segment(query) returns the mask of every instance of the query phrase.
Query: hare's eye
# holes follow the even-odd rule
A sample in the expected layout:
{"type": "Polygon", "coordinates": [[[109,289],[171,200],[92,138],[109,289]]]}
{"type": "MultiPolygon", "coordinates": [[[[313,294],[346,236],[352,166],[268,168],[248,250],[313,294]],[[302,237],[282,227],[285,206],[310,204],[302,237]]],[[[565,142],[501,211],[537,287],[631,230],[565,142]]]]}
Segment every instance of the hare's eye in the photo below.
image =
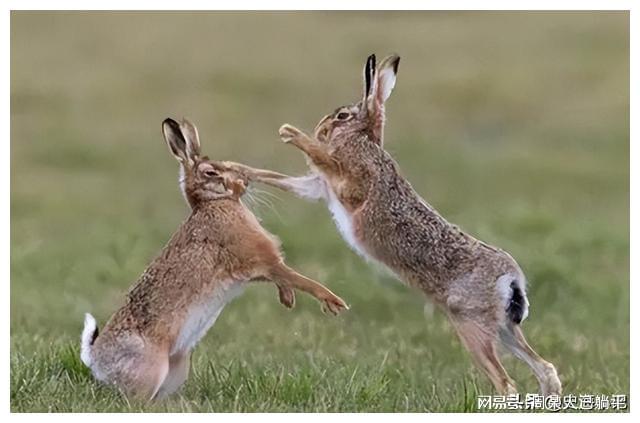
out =
{"type": "Polygon", "coordinates": [[[337,114],[336,118],[339,120],[346,120],[350,115],[349,113],[345,112],[341,112],[337,114]]]}
{"type": "Polygon", "coordinates": [[[217,175],[217,172],[215,170],[211,169],[207,169],[202,172],[208,177],[213,177],[217,175]]]}

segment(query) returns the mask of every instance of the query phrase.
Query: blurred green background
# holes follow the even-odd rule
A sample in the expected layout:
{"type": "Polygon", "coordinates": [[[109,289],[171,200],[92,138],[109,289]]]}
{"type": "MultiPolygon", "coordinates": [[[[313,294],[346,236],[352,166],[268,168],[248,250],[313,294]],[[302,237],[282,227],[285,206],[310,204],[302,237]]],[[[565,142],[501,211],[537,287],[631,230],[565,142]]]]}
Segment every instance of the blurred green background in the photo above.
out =
{"type": "MultiPolygon", "coordinates": [[[[474,368],[442,315],[424,306],[424,298],[358,258],[340,238],[324,205],[304,202],[285,193],[260,188],[253,206],[266,228],[281,238],[289,264],[325,284],[349,301],[352,310],[336,319],[323,315],[314,301],[300,293],[295,311],[280,307],[274,287],[256,284],[227,308],[195,352],[190,380],[178,396],[156,405],[133,404],[92,380],[77,358],[83,312],[91,311],[103,326],[131,285],[189,212],[177,187],[177,165],[162,140],[160,125],[164,117],[189,117],[199,128],[205,153],[216,159],[230,159],[294,174],[306,172],[300,152],[279,142],[276,129],[285,121],[310,130],[324,114],[361,96],[361,69],[368,54],[397,52],[402,58],[396,88],[387,105],[386,147],[418,192],[450,220],[477,237],[512,252],[530,280],[531,317],[523,325],[534,348],[557,366],[567,393],[629,393],[629,14],[576,12],[248,13],[11,13],[11,407],[13,411],[124,411],[473,411],[477,393],[492,393],[491,385],[474,368]]],[[[535,380],[526,367],[510,357],[504,363],[523,393],[537,391],[535,380]]]]}

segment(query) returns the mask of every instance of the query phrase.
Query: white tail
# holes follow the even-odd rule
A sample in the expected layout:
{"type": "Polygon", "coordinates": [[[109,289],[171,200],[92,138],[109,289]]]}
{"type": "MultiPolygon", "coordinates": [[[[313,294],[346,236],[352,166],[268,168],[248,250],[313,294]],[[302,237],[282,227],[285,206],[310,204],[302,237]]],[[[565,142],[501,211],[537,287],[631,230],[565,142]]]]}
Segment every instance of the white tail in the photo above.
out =
{"type": "Polygon", "coordinates": [[[96,338],[98,329],[96,319],[90,314],[85,312],[84,326],[81,337],[81,351],[80,356],[82,361],[87,367],[91,367],[92,360],[91,353],[91,347],[96,338]]]}

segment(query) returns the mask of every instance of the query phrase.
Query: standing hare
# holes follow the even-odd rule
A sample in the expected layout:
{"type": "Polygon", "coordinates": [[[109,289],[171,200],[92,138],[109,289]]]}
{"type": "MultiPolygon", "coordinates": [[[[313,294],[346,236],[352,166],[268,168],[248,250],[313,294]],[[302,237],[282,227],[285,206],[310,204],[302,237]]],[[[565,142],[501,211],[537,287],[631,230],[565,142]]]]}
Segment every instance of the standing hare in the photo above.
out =
{"type": "Polygon", "coordinates": [[[293,307],[295,299],[293,288],[299,289],[316,297],[328,311],[336,314],[347,307],[344,301],[320,284],[296,272],[284,263],[277,239],[262,228],[254,215],[243,205],[240,198],[245,191],[247,179],[220,163],[200,155],[200,144],[196,128],[185,119],[181,124],[167,118],[163,123],[163,133],[170,150],[180,163],[180,187],[192,209],[190,215],[128,293],[126,304],[116,311],[99,335],[95,319],[90,314],[86,314],[81,346],[81,358],[98,380],[114,384],[128,394],[144,399],[163,397],[177,390],[187,378],[191,351],[216,320],[226,304],[241,293],[247,282],[261,280],[272,281],[278,286],[281,302],[288,307],[293,307]]]}
{"type": "Polygon", "coordinates": [[[501,364],[496,349],[498,343],[502,343],[508,350],[528,365],[535,375],[544,394],[560,394],[561,384],[554,366],[540,357],[527,343],[520,325],[529,312],[525,288],[526,280],[519,266],[509,254],[475,239],[447,221],[417,193],[401,174],[395,161],[383,148],[383,134],[385,118],[385,102],[394,87],[400,58],[395,55],[385,58],[376,69],[375,56],[370,55],[364,69],[364,91],[362,99],[354,104],[337,108],[333,113],[322,118],[311,136],[287,124],[280,128],[281,138],[304,152],[313,173],[306,176],[293,177],[266,170],[253,169],[240,164],[227,163],[250,178],[292,192],[303,198],[326,201],[338,228],[346,242],[363,257],[381,262],[409,285],[420,289],[445,311],[463,343],[500,393],[517,392],[514,383],[501,364]]]}

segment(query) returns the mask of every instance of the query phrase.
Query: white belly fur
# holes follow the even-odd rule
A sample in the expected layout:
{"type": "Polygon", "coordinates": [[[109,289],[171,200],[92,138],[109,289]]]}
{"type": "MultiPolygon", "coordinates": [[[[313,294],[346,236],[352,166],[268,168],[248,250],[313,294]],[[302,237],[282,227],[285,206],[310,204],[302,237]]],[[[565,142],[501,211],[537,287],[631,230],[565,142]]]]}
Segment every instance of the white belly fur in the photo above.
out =
{"type": "Polygon", "coordinates": [[[328,194],[327,203],[337,227],[343,238],[353,250],[366,259],[370,259],[370,256],[366,252],[359,244],[356,237],[352,218],[348,211],[346,210],[329,186],[327,190],[328,194]]]}
{"type": "MultiPolygon", "coordinates": [[[[225,288],[220,288],[204,303],[196,304],[191,307],[171,351],[171,354],[188,351],[192,349],[208,331],[215,322],[222,311],[225,305],[242,293],[244,289],[244,284],[240,283],[235,283],[230,286],[225,288]]],[[[220,285],[225,286],[225,284],[220,285]]]]}
{"type": "Polygon", "coordinates": [[[394,271],[383,263],[377,260],[367,253],[364,247],[360,245],[356,237],[352,218],[348,211],[346,210],[330,187],[329,183],[325,181],[327,195],[326,199],[328,207],[339,230],[343,238],[352,249],[370,263],[377,265],[379,269],[386,271],[400,281],[404,280],[394,271]]]}

